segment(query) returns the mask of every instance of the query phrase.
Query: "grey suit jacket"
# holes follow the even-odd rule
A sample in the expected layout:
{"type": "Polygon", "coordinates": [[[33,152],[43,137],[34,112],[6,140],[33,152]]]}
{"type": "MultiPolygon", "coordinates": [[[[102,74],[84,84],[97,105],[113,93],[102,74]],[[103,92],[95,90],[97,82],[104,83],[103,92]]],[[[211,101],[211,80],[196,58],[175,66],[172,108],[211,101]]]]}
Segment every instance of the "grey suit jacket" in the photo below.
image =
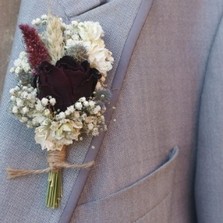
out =
{"type": "MultiPolygon", "coordinates": [[[[111,106],[116,105],[116,110],[108,109],[107,120],[109,124],[108,131],[96,139],[88,138],[80,144],[73,145],[69,152],[69,161],[82,162],[94,159],[97,164],[90,170],[64,170],[64,194],[61,206],[58,210],[50,210],[44,207],[44,198],[47,176],[43,175],[26,177],[10,181],[6,180],[5,169],[9,166],[20,168],[37,169],[46,165],[45,154],[34,141],[34,134],[32,130],[28,130],[8,113],[9,89],[15,85],[15,78],[8,72],[1,101],[0,122],[2,127],[0,133],[0,211],[0,223],[43,223],[75,223],[127,223],[131,222],[144,223],[197,223],[196,212],[200,223],[219,223],[223,220],[222,201],[223,186],[221,140],[221,104],[222,63],[220,59],[222,54],[222,37],[221,18],[223,6],[223,0],[199,0],[195,1],[163,0],[110,0],[106,1],[94,0],[53,0],[52,9],[53,13],[64,18],[67,23],[74,19],[99,21],[105,30],[105,40],[108,47],[113,52],[115,60],[114,69],[109,75],[108,83],[113,93],[111,106]],[[196,171],[196,194],[193,190],[196,171]]],[[[38,16],[47,12],[47,5],[45,0],[22,0],[18,24],[27,23],[38,16]]],[[[21,35],[17,29],[9,68],[22,48],[21,35]]]]}

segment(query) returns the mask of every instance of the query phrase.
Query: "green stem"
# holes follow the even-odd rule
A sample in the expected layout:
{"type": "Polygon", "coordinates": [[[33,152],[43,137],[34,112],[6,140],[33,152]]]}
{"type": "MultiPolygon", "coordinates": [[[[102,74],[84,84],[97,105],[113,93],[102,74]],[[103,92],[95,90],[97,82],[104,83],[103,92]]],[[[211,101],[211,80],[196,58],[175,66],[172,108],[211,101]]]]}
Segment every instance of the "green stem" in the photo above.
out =
{"type": "Polygon", "coordinates": [[[46,204],[48,208],[52,208],[54,209],[59,207],[62,194],[62,171],[60,170],[52,170],[54,171],[50,171],[48,175],[48,185],[47,189],[46,204]]]}

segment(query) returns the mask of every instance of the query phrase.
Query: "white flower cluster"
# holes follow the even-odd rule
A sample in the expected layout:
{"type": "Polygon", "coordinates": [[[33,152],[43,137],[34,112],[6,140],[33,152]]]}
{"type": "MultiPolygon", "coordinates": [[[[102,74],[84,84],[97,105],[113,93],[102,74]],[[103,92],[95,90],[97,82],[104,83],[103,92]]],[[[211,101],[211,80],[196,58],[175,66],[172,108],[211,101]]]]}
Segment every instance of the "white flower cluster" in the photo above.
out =
{"type": "Polygon", "coordinates": [[[42,25],[46,25],[47,23],[48,16],[45,14],[43,15],[39,18],[37,18],[32,21],[32,25],[38,26],[42,25]]]}
{"type": "Polygon", "coordinates": [[[11,103],[11,112],[18,118],[20,122],[24,123],[28,126],[26,127],[32,127],[32,118],[31,120],[32,113],[35,108],[36,98],[36,89],[30,86],[17,85],[16,87],[10,90],[11,98],[10,97],[11,103]]]}
{"type": "MultiPolygon", "coordinates": [[[[21,81],[16,87],[10,90],[11,98],[10,97],[11,105],[11,112],[17,117],[19,121],[26,124],[28,128],[34,128],[41,124],[46,118],[50,118],[52,115],[50,111],[47,107],[48,107],[48,102],[46,104],[46,100],[48,101],[48,99],[44,98],[40,101],[37,97],[37,89],[34,88],[30,85],[25,86],[21,84],[21,81]]],[[[51,105],[55,104],[55,99],[51,98],[49,101],[51,105]]]]}
{"type": "Polygon", "coordinates": [[[92,100],[87,100],[83,97],[76,102],[75,105],[69,106],[66,111],[58,113],[53,119],[46,118],[40,125],[40,126],[35,129],[35,141],[41,145],[42,149],[53,150],[61,150],[64,145],[69,145],[73,143],[73,141],[78,141],[83,139],[82,136],[83,133],[94,136],[97,136],[101,130],[106,130],[105,120],[103,114],[105,109],[98,105],[92,100]]]}
{"type": "Polygon", "coordinates": [[[83,45],[86,49],[89,57],[88,60],[91,66],[91,67],[96,68],[99,72],[105,76],[106,76],[107,72],[111,70],[112,68],[112,64],[114,60],[112,56],[112,54],[105,46],[104,40],[101,38],[105,35],[102,28],[98,22],[94,22],[88,21],[82,22],[72,21],[72,23],[68,25],[65,25],[64,38],[65,36],[65,48],[68,50],[78,44],[79,45],[83,45]]]}
{"type": "Polygon", "coordinates": [[[84,97],[80,98],[74,105],[70,106],[63,112],[57,113],[52,111],[53,106],[56,104],[56,100],[52,97],[39,99],[37,97],[37,90],[30,85],[24,86],[20,83],[14,88],[10,90],[11,98],[11,112],[17,117],[19,121],[26,124],[30,128],[35,128],[35,141],[41,145],[42,149],[53,150],[61,150],[64,145],[69,145],[76,141],[82,140],[82,134],[86,134],[94,136],[97,136],[101,130],[105,130],[106,128],[104,116],[105,109],[106,108],[96,104],[96,102],[91,99],[88,100],[84,97]]]}
{"type": "Polygon", "coordinates": [[[17,58],[14,62],[14,65],[10,70],[11,73],[15,73],[20,79],[20,80],[24,81],[28,79],[29,79],[29,77],[31,73],[31,68],[28,61],[28,56],[26,52],[25,51],[21,51],[23,52],[20,52],[18,59],[17,58]]]}

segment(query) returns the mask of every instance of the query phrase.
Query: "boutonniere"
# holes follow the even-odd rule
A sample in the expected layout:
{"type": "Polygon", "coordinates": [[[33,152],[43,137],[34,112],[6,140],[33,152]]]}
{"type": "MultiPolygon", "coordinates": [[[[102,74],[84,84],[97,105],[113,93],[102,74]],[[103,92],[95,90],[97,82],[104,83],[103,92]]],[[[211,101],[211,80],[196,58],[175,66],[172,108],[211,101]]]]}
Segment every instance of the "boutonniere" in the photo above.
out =
{"type": "Polygon", "coordinates": [[[47,207],[54,208],[59,207],[60,201],[62,194],[62,168],[87,168],[92,166],[94,162],[79,164],[71,164],[66,161],[67,147],[75,141],[82,141],[86,135],[95,136],[99,135],[100,131],[105,131],[106,129],[104,114],[106,110],[106,104],[110,99],[111,95],[109,90],[106,87],[106,79],[108,71],[112,69],[113,59],[112,54],[106,47],[103,39],[104,33],[102,28],[98,22],[85,21],[85,22],[72,21],[71,24],[65,24],[62,19],[51,15],[42,15],[41,18],[33,19],[32,26],[23,24],[19,26],[23,35],[25,50],[20,53],[18,59],[15,60],[10,72],[15,74],[18,79],[17,86],[11,89],[10,108],[11,112],[20,122],[25,124],[29,128],[33,128],[35,133],[35,142],[41,145],[42,150],[47,150],[47,158],[48,166],[46,169],[36,170],[7,169],[9,178],[12,178],[34,174],[48,173],[48,185],[46,201],[47,207]]]}

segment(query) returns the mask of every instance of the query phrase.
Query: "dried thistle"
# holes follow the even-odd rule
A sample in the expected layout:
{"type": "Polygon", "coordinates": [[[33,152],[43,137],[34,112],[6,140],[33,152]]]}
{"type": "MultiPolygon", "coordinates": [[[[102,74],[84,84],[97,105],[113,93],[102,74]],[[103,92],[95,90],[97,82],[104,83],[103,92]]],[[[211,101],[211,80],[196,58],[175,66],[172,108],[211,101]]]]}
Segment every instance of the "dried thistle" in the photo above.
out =
{"type": "Polygon", "coordinates": [[[36,30],[32,27],[28,25],[23,24],[18,27],[22,30],[24,41],[26,45],[26,51],[28,55],[28,59],[30,64],[33,69],[35,69],[44,61],[49,61],[50,59],[50,58],[49,54],[44,44],[40,38],[36,30]]]}
{"type": "Polygon", "coordinates": [[[21,72],[23,73],[19,73],[18,76],[18,78],[21,82],[23,85],[29,85],[27,84],[32,83],[34,76],[29,74],[30,73],[21,72]]]}
{"type": "Polygon", "coordinates": [[[51,62],[54,64],[56,64],[56,62],[64,56],[64,44],[63,33],[62,29],[63,29],[59,18],[50,15],[48,19],[48,23],[47,26],[46,31],[47,47],[52,60],[51,62]]]}
{"type": "Polygon", "coordinates": [[[77,44],[67,49],[66,54],[73,57],[76,61],[81,62],[86,61],[84,60],[88,60],[88,57],[86,48],[84,46],[80,44],[77,44]]]}

